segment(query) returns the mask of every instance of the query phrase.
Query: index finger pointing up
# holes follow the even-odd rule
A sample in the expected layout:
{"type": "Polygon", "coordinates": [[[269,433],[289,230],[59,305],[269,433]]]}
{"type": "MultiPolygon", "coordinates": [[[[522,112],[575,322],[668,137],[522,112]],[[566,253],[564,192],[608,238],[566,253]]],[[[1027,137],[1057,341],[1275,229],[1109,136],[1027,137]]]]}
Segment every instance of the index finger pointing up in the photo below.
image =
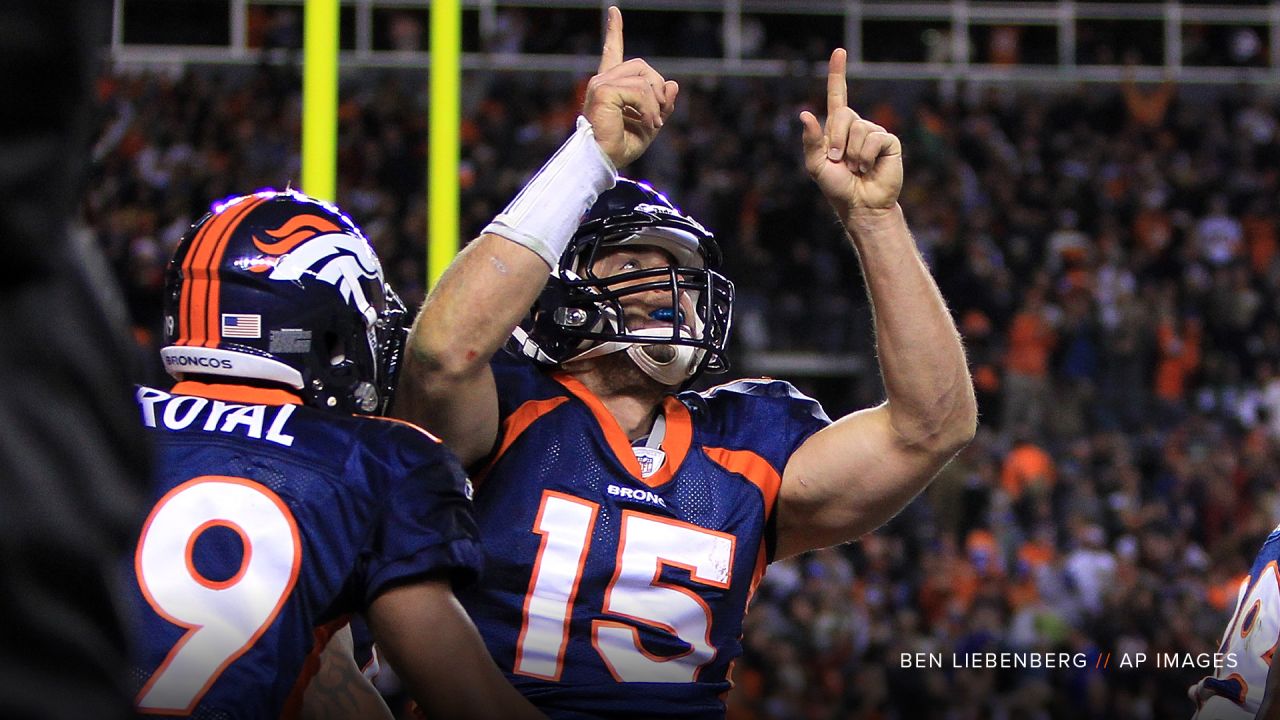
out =
{"type": "Polygon", "coordinates": [[[829,61],[829,66],[827,82],[827,109],[828,117],[838,110],[847,107],[847,83],[846,74],[847,52],[842,48],[837,48],[833,52],[829,61]]]}
{"type": "Polygon", "coordinates": [[[616,6],[609,6],[607,13],[607,19],[604,44],[598,69],[598,73],[602,73],[622,63],[624,58],[623,43],[623,24],[621,12],[616,6]]]}

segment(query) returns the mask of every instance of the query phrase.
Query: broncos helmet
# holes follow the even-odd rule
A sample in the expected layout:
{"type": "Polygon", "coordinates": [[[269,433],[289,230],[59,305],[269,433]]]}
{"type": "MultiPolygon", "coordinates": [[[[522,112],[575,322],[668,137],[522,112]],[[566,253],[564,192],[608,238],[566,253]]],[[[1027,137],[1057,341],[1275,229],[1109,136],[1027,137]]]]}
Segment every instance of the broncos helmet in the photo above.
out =
{"type": "Polygon", "coordinates": [[[384,413],[390,404],[406,336],[407,311],[385,279],[376,253],[359,228],[333,205],[291,190],[258,192],[219,203],[183,236],[166,270],[163,364],[175,379],[190,375],[217,375],[285,385],[298,390],[307,403],[322,408],[361,413],[384,413]]]}
{"type": "Polygon", "coordinates": [[[665,386],[687,384],[703,372],[719,373],[729,369],[725,349],[731,322],[733,284],[718,272],[722,258],[713,234],[647,184],[619,177],[615,187],[601,194],[586,214],[529,315],[513,335],[515,350],[545,365],[560,365],[624,349],[645,373],[665,386]],[[675,261],[674,265],[618,273],[607,277],[597,277],[592,269],[601,251],[631,245],[655,247],[667,252],[675,261]],[[655,311],[652,317],[670,322],[670,328],[627,329],[622,301],[628,297],[655,291],[669,292],[671,308],[655,311]],[[681,308],[681,295],[689,299],[691,307],[681,308]]]}

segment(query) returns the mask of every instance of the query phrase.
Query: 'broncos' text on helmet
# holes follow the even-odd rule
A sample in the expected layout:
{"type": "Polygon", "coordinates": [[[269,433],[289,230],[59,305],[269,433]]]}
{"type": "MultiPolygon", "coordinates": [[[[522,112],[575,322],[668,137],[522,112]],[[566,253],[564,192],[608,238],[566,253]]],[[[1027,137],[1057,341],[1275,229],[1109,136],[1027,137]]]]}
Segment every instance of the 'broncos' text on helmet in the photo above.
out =
{"type": "Polygon", "coordinates": [[[335,206],[294,191],[265,191],[220,202],[182,238],[166,271],[163,364],[176,379],[200,374],[287,385],[299,391],[309,405],[348,412],[381,413],[389,407],[406,335],[404,306],[387,283],[376,253],[359,228],[335,206]]]}
{"type": "Polygon", "coordinates": [[[718,272],[722,256],[713,234],[648,185],[620,177],[615,187],[601,194],[584,218],[530,314],[513,335],[514,346],[525,355],[547,365],[557,365],[624,350],[647,375],[665,385],[688,384],[702,372],[722,373],[729,367],[724,352],[730,328],[734,285],[718,272]],[[591,271],[600,252],[623,246],[656,247],[673,257],[674,265],[619,273],[601,279],[591,271]],[[671,307],[658,312],[670,321],[670,328],[627,329],[622,302],[625,298],[655,291],[669,292],[671,307]],[[681,296],[691,301],[690,308],[681,308],[681,296]]]}

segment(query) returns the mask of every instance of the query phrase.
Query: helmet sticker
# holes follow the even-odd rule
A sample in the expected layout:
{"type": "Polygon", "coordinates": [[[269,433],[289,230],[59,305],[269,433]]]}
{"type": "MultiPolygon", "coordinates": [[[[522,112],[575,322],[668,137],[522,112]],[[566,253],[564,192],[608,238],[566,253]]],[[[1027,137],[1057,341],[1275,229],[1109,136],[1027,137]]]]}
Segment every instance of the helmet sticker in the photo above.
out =
{"type": "Polygon", "coordinates": [[[306,273],[311,273],[318,279],[337,287],[345,300],[357,308],[370,326],[377,320],[377,311],[366,296],[361,284],[362,280],[380,280],[380,264],[367,240],[352,235],[325,218],[314,215],[299,215],[291,218],[279,228],[265,231],[276,242],[265,242],[255,236],[254,245],[265,254],[276,257],[273,264],[262,263],[248,268],[256,273],[270,271],[269,278],[275,280],[297,281],[306,273]]]}
{"type": "Polygon", "coordinates": [[[221,318],[221,333],[224,338],[237,338],[256,339],[261,337],[261,316],[257,314],[238,314],[222,313],[221,318]]]}

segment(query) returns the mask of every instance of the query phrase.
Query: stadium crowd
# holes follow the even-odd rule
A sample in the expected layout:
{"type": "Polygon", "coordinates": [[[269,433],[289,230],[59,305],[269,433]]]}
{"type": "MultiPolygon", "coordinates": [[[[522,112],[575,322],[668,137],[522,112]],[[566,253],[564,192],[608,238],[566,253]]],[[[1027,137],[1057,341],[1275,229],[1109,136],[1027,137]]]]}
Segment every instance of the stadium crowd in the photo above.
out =
{"type": "MultiPolygon", "coordinates": [[[[854,86],[849,103],[902,138],[908,171],[901,205],[965,337],[979,395],[983,425],[977,438],[901,516],[863,541],[771,565],[752,605],[730,713],[736,718],[1164,718],[1190,715],[1185,689],[1210,668],[1096,668],[1098,653],[1212,653],[1235,602],[1236,585],[1280,511],[1274,486],[1280,454],[1280,133],[1274,101],[1245,87],[1215,91],[1130,84],[1029,90],[854,86]],[[1086,667],[977,669],[950,668],[951,653],[1084,653],[1086,667]],[[947,667],[902,668],[902,653],[941,653],[947,667]]],[[[873,353],[865,292],[854,283],[857,261],[801,165],[798,112],[821,105],[821,84],[806,78],[685,80],[678,112],[630,175],[649,180],[718,235],[738,291],[733,358],[760,351],[873,353]]],[[[299,82],[292,69],[264,66],[252,69],[110,74],[98,83],[105,107],[83,214],[125,285],[139,344],[156,348],[164,264],[182,233],[206,211],[208,200],[262,187],[280,187],[299,177],[299,82]]],[[[413,308],[424,296],[426,99],[420,78],[389,72],[346,78],[340,107],[338,200],[369,233],[394,284],[413,308]]],[[[468,74],[463,130],[462,232],[472,237],[571,131],[582,89],[557,76],[468,74]]],[[[879,400],[876,379],[812,381],[794,377],[835,414],[879,400]]]]}

